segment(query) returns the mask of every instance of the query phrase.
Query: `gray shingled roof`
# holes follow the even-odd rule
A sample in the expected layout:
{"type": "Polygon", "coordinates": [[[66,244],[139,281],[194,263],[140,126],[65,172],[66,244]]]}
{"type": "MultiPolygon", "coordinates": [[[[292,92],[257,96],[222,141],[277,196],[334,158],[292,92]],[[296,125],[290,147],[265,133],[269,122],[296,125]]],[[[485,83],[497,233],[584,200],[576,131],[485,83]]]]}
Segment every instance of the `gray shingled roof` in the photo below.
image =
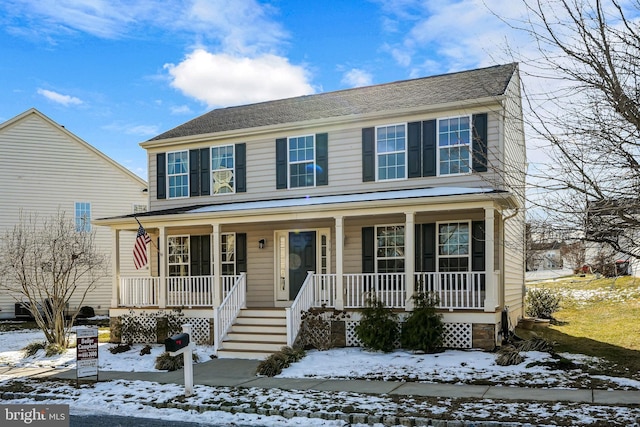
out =
{"type": "Polygon", "coordinates": [[[150,141],[264,126],[332,117],[336,117],[447,103],[503,95],[512,76],[517,69],[517,63],[510,63],[486,68],[351,89],[232,107],[216,109],[209,112],[153,138],[150,141]]]}

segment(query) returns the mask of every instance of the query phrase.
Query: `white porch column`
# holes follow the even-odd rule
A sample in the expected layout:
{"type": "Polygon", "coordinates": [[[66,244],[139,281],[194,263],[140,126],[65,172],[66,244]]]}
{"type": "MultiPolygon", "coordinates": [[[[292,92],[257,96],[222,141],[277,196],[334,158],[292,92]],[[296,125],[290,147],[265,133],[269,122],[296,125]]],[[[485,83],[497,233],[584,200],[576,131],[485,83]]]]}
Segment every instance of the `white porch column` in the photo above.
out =
{"type": "Polygon", "coordinates": [[[111,308],[117,308],[119,305],[120,273],[120,255],[119,251],[120,245],[119,239],[120,237],[120,230],[114,229],[113,228],[112,233],[111,262],[113,271],[112,295],[111,302],[111,308]]]}
{"type": "Polygon", "coordinates": [[[159,241],[158,245],[159,257],[159,295],[158,302],[159,308],[167,308],[167,258],[168,260],[166,237],[166,230],[164,226],[159,226],[159,241]]]}
{"type": "Polygon", "coordinates": [[[334,303],[337,310],[343,310],[344,306],[343,264],[344,235],[343,222],[342,215],[335,218],[336,246],[336,294],[334,303]]]}
{"type": "Polygon", "coordinates": [[[415,212],[405,212],[406,219],[405,222],[405,280],[406,292],[405,311],[412,311],[414,307],[413,297],[415,292],[415,282],[414,278],[415,274],[415,212]]]}
{"type": "Polygon", "coordinates": [[[214,267],[213,276],[213,303],[214,307],[219,307],[222,301],[221,271],[221,256],[220,249],[221,245],[220,224],[213,224],[212,252],[212,256],[214,267]]]}
{"type": "Polygon", "coordinates": [[[498,292],[499,284],[497,279],[498,277],[495,273],[495,263],[494,259],[495,249],[495,239],[494,220],[495,210],[493,207],[485,208],[485,270],[486,274],[485,283],[485,291],[484,312],[494,312],[498,302],[498,292]]]}

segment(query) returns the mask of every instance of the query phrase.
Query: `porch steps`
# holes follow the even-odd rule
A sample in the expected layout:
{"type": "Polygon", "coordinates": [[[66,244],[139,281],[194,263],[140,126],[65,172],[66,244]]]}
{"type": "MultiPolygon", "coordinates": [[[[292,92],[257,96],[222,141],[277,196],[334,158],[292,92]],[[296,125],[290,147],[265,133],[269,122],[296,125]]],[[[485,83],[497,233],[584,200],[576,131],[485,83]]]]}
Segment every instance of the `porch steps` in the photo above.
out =
{"type": "Polygon", "coordinates": [[[235,322],[224,339],[218,351],[218,358],[260,359],[264,359],[285,346],[287,338],[286,331],[286,311],[281,308],[262,308],[258,309],[242,309],[235,322]]]}

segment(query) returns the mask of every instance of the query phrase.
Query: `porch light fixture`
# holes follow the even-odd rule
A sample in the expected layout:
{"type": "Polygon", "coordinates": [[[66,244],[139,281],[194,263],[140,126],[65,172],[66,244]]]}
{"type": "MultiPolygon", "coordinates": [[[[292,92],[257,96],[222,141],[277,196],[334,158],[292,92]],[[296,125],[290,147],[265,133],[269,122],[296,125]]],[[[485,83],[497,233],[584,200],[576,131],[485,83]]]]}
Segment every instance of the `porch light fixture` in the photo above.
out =
{"type": "Polygon", "coordinates": [[[260,239],[258,243],[259,243],[259,249],[263,249],[265,247],[266,243],[266,239],[260,239]]]}

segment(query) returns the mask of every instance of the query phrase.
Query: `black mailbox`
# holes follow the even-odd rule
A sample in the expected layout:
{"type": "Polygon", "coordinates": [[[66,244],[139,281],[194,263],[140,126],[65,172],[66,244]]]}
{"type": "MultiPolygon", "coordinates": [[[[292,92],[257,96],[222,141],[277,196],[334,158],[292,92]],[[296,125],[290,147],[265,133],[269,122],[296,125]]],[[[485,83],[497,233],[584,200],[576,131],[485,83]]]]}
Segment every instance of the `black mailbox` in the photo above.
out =
{"type": "Polygon", "coordinates": [[[169,338],[165,339],[165,350],[169,352],[175,352],[189,345],[190,339],[188,334],[184,333],[180,333],[169,338]]]}

